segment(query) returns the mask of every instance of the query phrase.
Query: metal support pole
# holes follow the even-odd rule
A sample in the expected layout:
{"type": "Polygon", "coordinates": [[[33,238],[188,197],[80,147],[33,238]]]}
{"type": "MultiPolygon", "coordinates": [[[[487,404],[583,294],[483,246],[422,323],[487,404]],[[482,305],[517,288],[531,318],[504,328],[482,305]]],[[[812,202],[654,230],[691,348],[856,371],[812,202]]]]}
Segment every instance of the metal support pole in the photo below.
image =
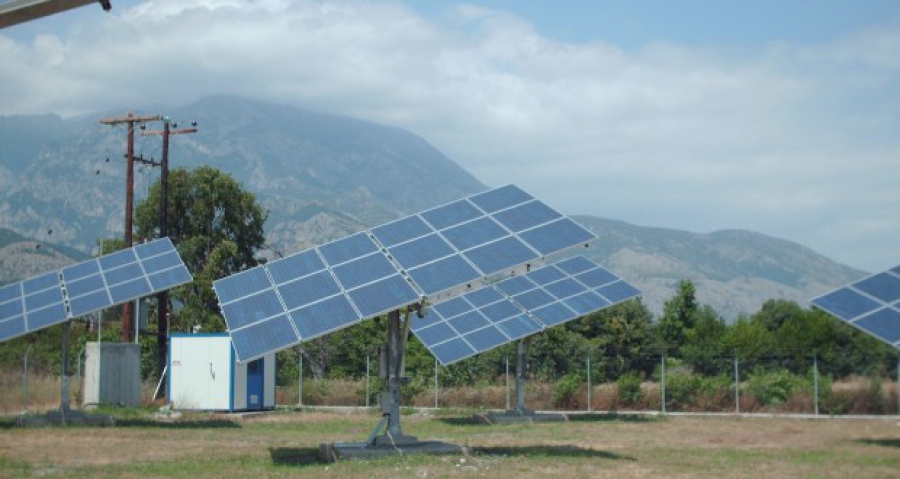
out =
{"type": "Polygon", "coordinates": [[[587,411],[590,412],[592,411],[592,393],[591,370],[591,358],[589,354],[587,357],[587,411]]]}
{"type": "Polygon", "coordinates": [[[516,411],[520,414],[530,414],[534,412],[526,409],[525,404],[525,386],[526,368],[525,351],[526,347],[525,343],[526,339],[518,341],[517,348],[516,381],[516,411]]]}
{"type": "Polygon", "coordinates": [[[439,380],[438,376],[439,372],[438,368],[439,366],[437,359],[435,357],[434,368],[434,401],[435,399],[434,407],[437,408],[439,407],[439,380]]]}
{"type": "Polygon", "coordinates": [[[661,357],[661,411],[664,415],[666,412],[666,358],[664,354],[661,357]]]}
{"type": "Polygon", "coordinates": [[[898,416],[900,416],[900,352],[898,352],[897,374],[897,389],[898,409],[898,416]]]}
{"type": "Polygon", "coordinates": [[[365,393],[365,404],[366,408],[370,408],[370,359],[368,354],[366,357],[366,370],[365,393]]]}
{"type": "Polygon", "coordinates": [[[818,356],[814,355],[813,371],[814,379],[814,412],[817,417],[819,414],[819,380],[817,362],[817,357],[818,356]]]}
{"type": "Polygon", "coordinates": [[[383,404],[383,410],[389,416],[388,420],[387,431],[390,436],[402,436],[402,430],[400,422],[400,389],[401,367],[400,347],[401,345],[400,331],[401,327],[400,322],[400,312],[397,310],[388,313],[388,333],[389,363],[388,394],[386,398],[390,402],[386,411],[383,404]]]}
{"type": "Polygon", "coordinates": [[[735,388],[735,414],[740,415],[740,391],[739,393],[740,382],[738,366],[738,359],[735,353],[734,360],[734,366],[735,388]]]}

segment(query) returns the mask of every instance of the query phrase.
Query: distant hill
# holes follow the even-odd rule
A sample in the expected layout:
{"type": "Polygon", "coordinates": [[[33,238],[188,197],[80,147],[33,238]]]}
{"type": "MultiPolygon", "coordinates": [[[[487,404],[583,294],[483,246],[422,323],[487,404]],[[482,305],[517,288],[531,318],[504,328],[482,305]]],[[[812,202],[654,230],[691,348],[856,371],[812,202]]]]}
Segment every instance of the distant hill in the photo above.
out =
{"type": "Polygon", "coordinates": [[[681,279],[692,279],[697,286],[699,300],[712,306],[727,318],[753,313],[768,299],[789,299],[804,305],[812,297],[864,276],[865,272],[841,265],[799,244],[744,230],[727,230],[701,234],[669,229],[636,226],[625,222],[578,215],[577,220],[601,237],[588,251],[589,255],[623,276],[644,291],[646,303],[657,313],[662,311],[663,302],[675,292],[681,279]]]}
{"type": "Polygon", "coordinates": [[[8,229],[0,228],[0,285],[23,280],[88,258],[90,256],[71,248],[26,238],[8,229]]]}
{"type": "MultiPolygon", "coordinates": [[[[271,214],[265,228],[270,247],[286,254],[401,216],[481,191],[485,186],[423,139],[405,130],[358,120],[221,95],[176,108],[147,109],[139,113],[163,113],[178,121],[197,121],[200,133],[172,137],[170,155],[172,167],[210,165],[229,173],[254,193],[271,214]]],[[[71,247],[71,251],[54,250],[71,258],[92,253],[98,237],[121,236],[123,220],[125,128],[98,125],[98,118],[122,115],[121,110],[65,120],[53,115],[0,117],[0,225],[23,237],[44,238],[71,247]]],[[[765,299],[783,298],[801,301],[861,276],[862,272],[840,265],[797,244],[746,231],[725,231],[707,234],[635,226],[627,223],[585,216],[577,218],[602,238],[588,253],[644,290],[646,303],[657,313],[684,277],[696,281],[699,297],[728,317],[756,311],[765,299]]],[[[43,248],[35,250],[30,240],[21,238],[0,244],[0,279],[25,277],[55,267],[43,248]]],[[[159,157],[160,138],[137,136],[136,153],[148,157],[159,157]]],[[[135,192],[139,201],[156,175],[138,168],[135,192]]]]}

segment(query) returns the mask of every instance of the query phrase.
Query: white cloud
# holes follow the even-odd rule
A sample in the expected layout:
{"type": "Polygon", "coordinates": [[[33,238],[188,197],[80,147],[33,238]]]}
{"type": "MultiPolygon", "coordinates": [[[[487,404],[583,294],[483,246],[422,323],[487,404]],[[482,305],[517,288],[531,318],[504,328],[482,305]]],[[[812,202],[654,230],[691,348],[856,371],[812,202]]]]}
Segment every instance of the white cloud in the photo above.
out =
{"type": "Polygon", "coordinates": [[[873,270],[900,262],[900,220],[895,209],[900,202],[898,120],[900,28],[873,28],[821,45],[772,44],[757,50],[733,51],[658,44],[630,52],[602,42],[571,44],[540,36],[527,21],[507,13],[465,5],[449,11],[438,22],[421,17],[400,3],[292,1],[195,1],[155,0],[104,16],[103,22],[79,25],[64,36],[43,35],[25,43],[0,34],[0,114],[50,112],[72,114],[158,103],[182,104],[210,94],[232,93],[402,126],[420,134],[491,186],[514,181],[567,212],[596,214],[644,224],[703,231],[740,226],[802,242],[840,260],[873,270]]]}

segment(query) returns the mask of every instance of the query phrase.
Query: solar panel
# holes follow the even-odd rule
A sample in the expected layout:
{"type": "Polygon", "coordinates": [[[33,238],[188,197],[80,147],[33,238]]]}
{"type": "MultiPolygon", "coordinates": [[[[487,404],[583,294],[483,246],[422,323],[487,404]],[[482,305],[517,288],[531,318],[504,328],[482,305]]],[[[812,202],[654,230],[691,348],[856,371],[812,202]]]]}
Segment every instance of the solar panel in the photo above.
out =
{"type": "Polygon", "coordinates": [[[900,266],[872,275],[811,300],[812,305],[895,347],[900,348],[900,266]]]}
{"type": "MultiPolygon", "coordinates": [[[[264,344],[288,347],[380,314],[419,302],[425,297],[437,295],[539,259],[543,256],[595,239],[593,234],[517,187],[510,184],[371,228],[214,282],[214,286],[229,330],[242,338],[234,343],[239,361],[247,361],[262,354],[264,344]],[[284,316],[293,328],[285,341],[263,338],[256,341],[251,336],[271,321],[273,327],[284,328],[284,316]]],[[[504,333],[502,328],[473,341],[482,345],[490,343],[504,333]]],[[[521,331],[523,322],[504,325],[506,332],[521,331]]]]}
{"type": "Polygon", "coordinates": [[[191,276],[168,238],[163,238],[79,263],[0,288],[0,341],[45,328],[88,313],[155,293],[191,281],[191,276]]]}
{"type": "Polygon", "coordinates": [[[424,319],[415,320],[411,328],[416,337],[428,348],[443,365],[448,365],[474,355],[531,335],[550,327],[577,318],[639,295],[640,291],[608,271],[582,256],[576,256],[499,282],[433,305],[424,319]]]}

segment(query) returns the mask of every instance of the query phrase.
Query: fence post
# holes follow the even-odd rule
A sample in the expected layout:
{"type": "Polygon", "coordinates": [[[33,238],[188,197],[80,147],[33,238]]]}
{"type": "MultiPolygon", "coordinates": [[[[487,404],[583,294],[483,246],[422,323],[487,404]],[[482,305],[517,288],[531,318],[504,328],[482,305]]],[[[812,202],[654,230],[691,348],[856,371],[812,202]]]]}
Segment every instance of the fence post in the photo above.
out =
{"type": "Polygon", "coordinates": [[[591,369],[591,357],[588,353],[587,360],[587,411],[590,412],[592,411],[592,392],[591,369]]]}
{"type": "Polygon", "coordinates": [[[24,365],[24,412],[28,412],[28,356],[32,348],[34,343],[31,343],[25,352],[23,361],[24,365]]]}
{"type": "Polygon", "coordinates": [[[303,406],[302,398],[303,388],[303,358],[302,354],[298,354],[299,358],[298,379],[298,406],[303,406]]]}
{"type": "Polygon", "coordinates": [[[506,411],[510,410],[510,392],[509,369],[509,359],[506,355],[506,367],[505,371],[506,385],[506,411]]]}
{"type": "Polygon", "coordinates": [[[439,408],[439,390],[438,367],[438,361],[436,357],[435,359],[434,367],[435,373],[434,380],[435,408],[439,408]]]}
{"type": "Polygon", "coordinates": [[[814,412],[817,417],[819,414],[819,382],[817,362],[817,355],[814,355],[813,373],[814,375],[814,412]]]}
{"type": "Polygon", "coordinates": [[[666,412],[666,358],[664,353],[661,357],[661,411],[664,415],[666,412]]]}
{"type": "Polygon", "coordinates": [[[740,380],[738,366],[738,358],[735,351],[734,360],[734,366],[735,388],[735,414],[738,415],[740,414],[740,394],[739,390],[740,384],[740,380]]]}
{"type": "Polygon", "coordinates": [[[366,357],[366,371],[365,404],[366,408],[370,408],[370,358],[368,354],[366,357]]]}

